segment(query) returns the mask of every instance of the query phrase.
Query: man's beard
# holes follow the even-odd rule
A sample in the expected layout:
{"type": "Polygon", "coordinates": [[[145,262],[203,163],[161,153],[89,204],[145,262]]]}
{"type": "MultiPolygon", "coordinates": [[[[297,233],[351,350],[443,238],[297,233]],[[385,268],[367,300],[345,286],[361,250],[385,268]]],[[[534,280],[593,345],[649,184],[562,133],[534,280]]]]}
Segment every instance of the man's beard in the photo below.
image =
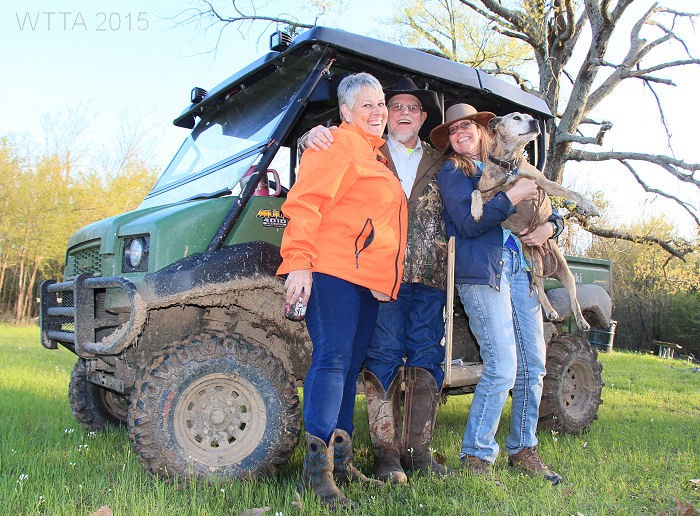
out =
{"type": "Polygon", "coordinates": [[[400,126],[397,131],[390,133],[393,139],[402,144],[406,144],[418,136],[418,130],[413,128],[409,129],[404,129],[400,126]]]}

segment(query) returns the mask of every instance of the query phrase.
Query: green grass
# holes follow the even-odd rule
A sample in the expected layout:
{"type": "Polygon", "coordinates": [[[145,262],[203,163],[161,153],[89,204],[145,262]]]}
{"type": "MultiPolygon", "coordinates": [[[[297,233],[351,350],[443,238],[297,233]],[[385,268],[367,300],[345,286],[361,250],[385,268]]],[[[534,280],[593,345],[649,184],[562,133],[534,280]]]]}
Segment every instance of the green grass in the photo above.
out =
{"type": "MultiPolygon", "coordinates": [[[[388,486],[376,492],[355,487],[345,491],[357,504],[356,514],[389,515],[420,514],[432,515],[493,514],[680,514],[683,506],[700,509],[700,491],[691,480],[700,478],[700,372],[679,361],[662,360],[653,356],[615,352],[600,356],[606,385],[598,419],[587,434],[577,437],[541,432],[539,450],[545,461],[565,477],[565,484],[557,487],[509,471],[503,453],[496,465],[502,487],[458,474],[448,479],[415,476],[408,486],[388,486]]],[[[93,435],[81,429],[72,417],[67,397],[68,379],[76,358],[66,350],[48,351],[40,347],[38,329],[0,325],[0,514],[90,515],[105,504],[118,515],[201,515],[238,514],[247,509],[270,507],[268,514],[317,514],[325,512],[312,498],[304,497],[301,509],[292,504],[304,451],[298,447],[281,476],[250,482],[202,483],[179,490],[170,484],[154,480],[141,469],[125,430],[93,435]]],[[[433,447],[448,459],[448,465],[457,469],[459,448],[471,396],[452,397],[440,409],[433,447]]],[[[371,468],[371,457],[363,399],[358,397],[355,447],[358,466],[368,472],[371,468]]],[[[508,425],[507,406],[497,438],[503,444],[508,425]]]]}

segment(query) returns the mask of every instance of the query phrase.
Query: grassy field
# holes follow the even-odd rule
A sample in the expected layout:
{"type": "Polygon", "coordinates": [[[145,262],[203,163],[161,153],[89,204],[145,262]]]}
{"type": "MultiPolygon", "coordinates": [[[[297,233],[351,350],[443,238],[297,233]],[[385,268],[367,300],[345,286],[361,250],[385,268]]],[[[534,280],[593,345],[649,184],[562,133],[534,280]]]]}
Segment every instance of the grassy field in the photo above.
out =
{"type": "MultiPolygon", "coordinates": [[[[498,487],[480,479],[457,475],[446,479],[416,476],[408,486],[388,486],[378,491],[355,488],[346,491],[357,504],[356,514],[388,515],[539,514],[696,514],[700,506],[700,460],[700,372],[679,361],[669,361],[646,355],[616,352],[600,355],[606,385],[598,419],[587,434],[577,437],[541,432],[539,450],[545,461],[566,478],[560,487],[510,472],[503,455],[496,464],[502,486],[498,487]]],[[[84,432],[72,417],[67,398],[68,379],[76,358],[66,350],[50,351],[40,348],[38,328],[0,327],[0,514],[89,515],[106,505],[117,515],[203,515],[238,514],[249,509],[270,507],[268,514],[317,514],[325,512],[313,499],[304,498],[302,508],[292,505],[304,451],[298,447],[285,470],[277,477],[248,482],[198,484],[179,490],[169,484],[153,480],[140,467],[125,430],[98,434],[84,432]]],[[[433,447],[448,459],[448,466],[458,467],[458,452],[471,396],[452,397],[440,408],[433,447]]],[[[372,467],[363,398],[358,398],[355,448],[358,465],[368,472],[372,467]]],[[[497,439],[503,443],[508,425],[506,408],[497,439]]]]}

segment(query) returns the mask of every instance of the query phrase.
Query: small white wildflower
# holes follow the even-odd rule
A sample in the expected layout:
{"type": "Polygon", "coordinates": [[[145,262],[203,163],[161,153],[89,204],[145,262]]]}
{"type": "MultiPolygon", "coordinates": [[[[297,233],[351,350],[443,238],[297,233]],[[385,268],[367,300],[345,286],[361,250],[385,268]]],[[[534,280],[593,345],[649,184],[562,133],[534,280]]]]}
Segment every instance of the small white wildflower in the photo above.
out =
{"type": "Polygon", "coordinates": [[[654,417],[653,419],[652,417],[650,422],[653,422],[654,421],[654,417]]]}
{"type": "Polygon", "coordinates": [[[226,491],[222,488],[221,487],[220,492],[224,493],[226,491]]]}
{"type": "Polygon", "coordinates": [[[88,433],[88,437],[92,438],[96,437],[97,433],[95,431],[91,431],[88,433]]]}
{"type": "Polygon", "coordinates": [[[44,503],[45,500],[43,496],[40,495],[38,500],[38,504],[40,504],[44,503]]]}
{"type": "Polygon", "coordinates": [[[559,432],[555,430],[551,430],[551,434],[554,436],[558,435],[559,432]]]}
{"type": "Polygon", "coordinates": [[[70,434],[74,433],[74,429],[72,428],[67,428],[63,430],[65,434],[70,434]]]}
{"type": "Polygon", "coordinates": [[[584,442],[583,445],[584,448],[587,448],[588,444],[587,442],[584,442]]]}
{"type": "Polygon", "coordinates": [[[556,438],[555,436],[553,439],[553,442],[557,442],[558,440],[557,436],[556,438]]]}
{"type": "Polygon", "coordinates": [[[412,447],[410,448],[409,448],[406,450],[410,453],[409,454],[413,455],[413,451],[414,451],[412,447]]]}
{"type": "Polygon", "coordinates": [[[77,464],[74,462],[69,462],[69,465],[73,467],[77,464]]]}
{"type": "Polygon", "coordinates": [[[29,478],[27,474],[20,474],[17,481],[18,483],[22,483],[23,481],[28,479],[29,478]]]}

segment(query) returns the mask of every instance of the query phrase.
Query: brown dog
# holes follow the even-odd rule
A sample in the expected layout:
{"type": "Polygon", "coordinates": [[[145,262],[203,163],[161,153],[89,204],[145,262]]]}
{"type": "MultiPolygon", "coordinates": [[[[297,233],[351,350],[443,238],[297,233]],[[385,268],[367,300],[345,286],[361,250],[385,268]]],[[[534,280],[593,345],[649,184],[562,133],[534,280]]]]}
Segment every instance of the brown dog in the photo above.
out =
{"type": "MultiPolygon", "coordinates": [[[[597,216],[598,212],[594,204],[577,193],[549,180],[536,168],[527,162],[523,155],[525,145],[536,138],[540,131],[538,121],[526,114],[512,113],[501,117],[492,118],[488,125],[492,141],[477,190],[473,191],[471,214],[476,221],[480,220],[483,212],[483,204],[489,200],[499,191],[506,191],[520,178],[528,178],[534,180],[539,187],[540,197],[536,200],[524,200],[516,205],[516,212],[503,222],[502,226],[519,236],[525,228],[531,231],[547,221],[552,212],[552,207],[548,195],[554,195],[573,200],[580,211],[587,215],[597,216]]],[[[568,291],[578,327],[584,331],[590,330],[590,326],[583,317],[580,306],[577,300],[575,279],[555,241],[548,240],[540,247],[522,245],[527,262],[531,264],[532,280],[537,289],[539,300],[549,320],[555,320],[559,317],[544,292],[543,280],[546,276],[558,279],[568,291]]]]}

